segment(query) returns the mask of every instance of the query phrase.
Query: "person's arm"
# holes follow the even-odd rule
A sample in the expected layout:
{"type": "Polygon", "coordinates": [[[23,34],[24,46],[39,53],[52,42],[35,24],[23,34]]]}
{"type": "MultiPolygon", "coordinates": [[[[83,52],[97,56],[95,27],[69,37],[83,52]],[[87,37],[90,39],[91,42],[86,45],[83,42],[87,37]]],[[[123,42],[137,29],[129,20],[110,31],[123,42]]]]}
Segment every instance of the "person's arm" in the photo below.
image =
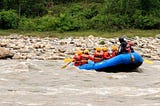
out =
{"type": "Polygon", "coordinates": [[[130,41],[127,43],[131,46],[134,46],[135,45],[134,42],[130,41]]]}
{"type": "Polygon", "coordinates": [[[110,54],[107,52],[103,54],[103,58],[105,59],[109,59],[110,58],[110,54]]]}
{"type": "Polygon", "coordinates": [[[120,54],[122,50],[122,45],[120,44],[118,48],[118,54],[120,54]]]}
{"type": "Polygon", "coordinates": [[[92,61],[95,59],[91,56],[89,56],[89,60],[93,60],[92,61]]]}

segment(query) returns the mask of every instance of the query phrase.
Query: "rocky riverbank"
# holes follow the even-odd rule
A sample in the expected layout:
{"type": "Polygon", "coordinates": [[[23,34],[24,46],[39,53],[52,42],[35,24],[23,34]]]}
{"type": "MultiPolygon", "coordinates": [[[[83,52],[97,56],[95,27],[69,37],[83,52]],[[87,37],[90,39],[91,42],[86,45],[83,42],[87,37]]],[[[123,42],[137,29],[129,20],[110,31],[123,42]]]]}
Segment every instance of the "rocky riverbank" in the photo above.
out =
{"type": "MultiPolygon", "coordinates": [[[[29,59],[48,60],[61,60],[67,57],[71,57],[80,49],[88,49],[92,53],[96,47],[98,47],[107,46],[110,50],[113,45],[119,45],[118,38],[107,38],[95,37],[92,35],[87,36],[89,37],[75,37],[77,38],[70,37],[62,39],[54,38],[46,38],[30,37],[16,34],[12,34],[9,36],[1,36],[0,39],[1,39],[0,44],[1,48],[0,57],[2,59],[8,58],[15,59],[29,59]]],[[[157,36],[148,38],[135,36],[134,38],[127,40],[132,40],[136,44],[133,48],[145,58],[149,58],[153,60],[160,60],[160,38],[158,34],[157,36]]]]}

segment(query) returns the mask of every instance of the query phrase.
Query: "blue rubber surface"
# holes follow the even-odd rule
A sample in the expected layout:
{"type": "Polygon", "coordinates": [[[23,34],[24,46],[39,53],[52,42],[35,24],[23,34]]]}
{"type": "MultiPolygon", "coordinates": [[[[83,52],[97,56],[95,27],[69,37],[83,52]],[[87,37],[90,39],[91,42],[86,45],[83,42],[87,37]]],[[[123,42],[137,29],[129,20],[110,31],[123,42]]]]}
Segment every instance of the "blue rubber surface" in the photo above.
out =
{"type": "Polygon", "coordinates": [[[110,59],[106,60],[104,60],[101,62],[94,63],[93,61],[89,61],[88,64],[85,64],[81,66],[79,66],[79,69],[93,70],[97,70],[103,68],[112,67],[116,66],[115,67],[121,64],[127,64],[125,65],[133,63],[132,64],[141,63],[143,62],[143,60],[142,58],[138,53],[135,52],[131,53],[121,54],[110,59]],[[133,55],[135,60],[134,61],[134,62],[131,61],[131,55],[133,55]]]}

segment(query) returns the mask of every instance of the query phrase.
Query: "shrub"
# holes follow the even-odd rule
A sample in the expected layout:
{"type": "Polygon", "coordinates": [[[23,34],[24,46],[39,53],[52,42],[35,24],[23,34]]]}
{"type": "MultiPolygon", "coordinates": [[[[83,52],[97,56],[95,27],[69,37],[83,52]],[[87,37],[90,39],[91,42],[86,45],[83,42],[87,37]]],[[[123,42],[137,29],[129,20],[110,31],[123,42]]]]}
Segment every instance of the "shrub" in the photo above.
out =
{"type": "Polygon", "coordinates": [[[18,23],[19,19],[17,14],[14,12],[16,11],[10,10],[7,11],[3,10],[0,12],[0,28],[3,29],[14,29],[18,27],[18,23]]]}
{"type": "Polygon", "coordinates": [[[154,18],[156,17],[147,16],[143,16],[141,15],[139,16],[134,20],[135,22],[134,21],[135,25],[136,28],[145,29],[152,29],[157,27],[155,26],[159,23],[158,19],[154,18]]]}
{"type": "Polygon", "coordinates": [[[99,43],[100,45],[104,45],[106,43],[104,41],[100,41],[99,43]]]}
{"type": "Polygon", "coordinates": [[[22,20],[19,21],[19,25],[18,28],[22,30],[35,30],[36,25],[33,21],[33,19],[29,19],[29,18],[24,17],[20,19],[22,20]]]}
{"type": "Polygon", "coordinates": [[[87,27],[86,26],[85,22],[77,18],[73,18],[72,16],[65,14],[60,14],[60,16],[55,18],[54,24],[55,23],[56,30],[61,32],[66,31],[71,31],[75,30],[75,31],[85,28],[83,27],[87,27]]]}

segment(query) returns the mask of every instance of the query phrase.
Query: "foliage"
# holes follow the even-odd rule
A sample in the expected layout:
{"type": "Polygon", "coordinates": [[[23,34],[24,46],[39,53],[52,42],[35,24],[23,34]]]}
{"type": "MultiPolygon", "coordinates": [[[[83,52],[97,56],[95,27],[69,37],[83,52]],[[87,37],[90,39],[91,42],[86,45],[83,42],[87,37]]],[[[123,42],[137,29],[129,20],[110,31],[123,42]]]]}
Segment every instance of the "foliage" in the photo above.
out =
{"type": "Polygon", "coordinates": [[[135,26],[136,28],[145,29],[151,29],[155,28],[158,22],[159,21],[155,18],[150,16],[143,16],[141,15],[136,18],[138,19],[135,19],[135,26]]]}
{"type": "Polygon", "coordinates": [[[103,40],[99,42],[100,45],[104,45],[105,43],[103,40]]]}
{"type": "Polygon", "coordinates": [[[23,17],[23,19],[22,17],[20,21],[19,22],[19,29],[22,30],[34,30],[36,25],[35,24],[31,19],[23,17]]]}
{"type": "Polygon", "coordinates": [[[18,24],[18,17],[16,13],[14,12],[16,11],[11,10],[7,11],[3,10],[0,12],[0,28],[3,29],[13,29],[17,28],[18,24]]]}
{"type": "Polygon", "coordinates": [[[45,7],[46,3],[46,0],[2,0],[1,2],[0,0],[0,4],[2,4],[0,8],[0,10],[3,9],[7,10],[14,9],[19,15],[20,17],[21,15],[29,17],[42,16],[46,14],[47,14],[47,8],[45,7]]]}
{"type": "MultiPolygon", "coordinates": [[[[2,29],[2,27],[8,29],[16,28],[17,26],[18,25],[18,28],[22,30],[45,31],[61,31],[59,32],[70,31],[94,30],[99,31],[116,31],[124,29],[136,28],[141,29],[158,29],[160,24],[160,0],[104,0],[1,0],[0,5],[1,5],[0,10],[2,13],[5,8],[6,12],[11,10],[9,9],[14,9],[14,16],[17,12],[16,18],[13,22],[16,23],[18,22],[18,18],[17,16],[19,16],[20,20],[18,24],[15,24],[12,23],[12,21],[7,21],[7,27],[4,25],[2,23],[0,28],[2,29]],[[48,5],[51,4],[53,5],[48,5]]],[[[3,18],[3,23],[8,19],[8,15],[6,19],[3,18]]]]}

